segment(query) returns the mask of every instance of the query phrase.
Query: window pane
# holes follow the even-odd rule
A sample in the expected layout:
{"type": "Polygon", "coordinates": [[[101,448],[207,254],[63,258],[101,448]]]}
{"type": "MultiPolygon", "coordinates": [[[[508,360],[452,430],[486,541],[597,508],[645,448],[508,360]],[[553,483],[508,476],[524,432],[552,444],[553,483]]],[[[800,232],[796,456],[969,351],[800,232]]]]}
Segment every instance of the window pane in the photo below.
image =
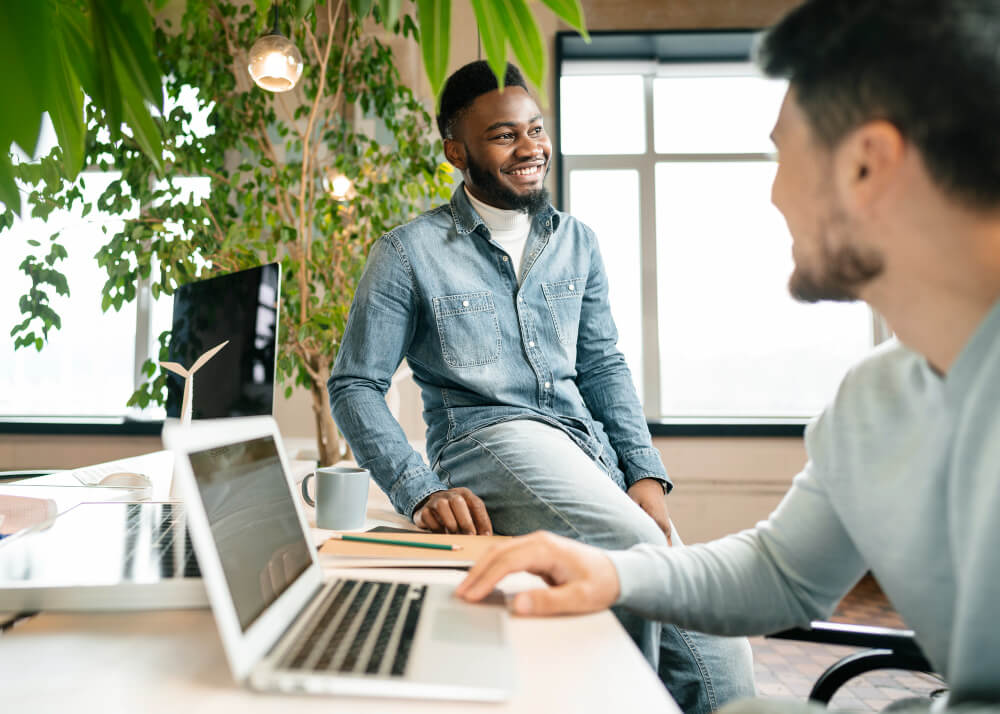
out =
{"type": "MultiPolygon", "coordinates": [[[[126,303],[121,312],[101,312],[101,292],[106,276],[93,257],[107,239],[100,226],[106,225],[110,233],[121,229],[122,220],[96,210],[81,218],[81,203],[75,202],[72,212],[55,212],[45,221],[33,217],[23,221],[15,219],[15,225],[1,236],[6,256],[0,275],[0,414],[25,416],[66,415],[120,416],[126,413],[126,402],[133,390],[133,373],[136,311],[135,303],[126,303]],[[18,307],[19,298],[29,289],[30,281],[17,267],[30,251],[47,253],[50,235],[60,230],[69,257],[55,266],[67,276],[71,293],[69,298],[50,293],[51,307],[62,317],[62,329],[50,333],[49,342],[40,353],[31,348],[14,351],[10,329],[22,320],[18,307]],[[31,248],[27,240],[40,241],[41,248],[31,248]]],[[[95,200],[118,174],[93,172],[82,175],[86,203],[95,200]]]]}
{"type": "Polygon", "coordinates": [[[787,291],[787,281],[792,269],[791,240],[780,214],[769,202],[769,190],[776,166],[771,162],[732,163],[661,163],[656,166],[658,299],[661,360],[661,399],[665,416],[722,417],[795,417],[815,415],[829,401],[845,371],[873,346],[871,314],[863,303],[803,305],[792,300],[787,291]]]}
{"type": "Polygon", "coordinates": [[[562,76],[560,82],[560,99],[561,121],[560,129],[561,151],[565,154],[640,154],[646,151],[643,77],[638,75],[562,76]]]}
{"type": "Polygon", "coordinates": [[[642,347],[640,271],[639,174],[633,170],[576,170],[570,172],[569,181],[570,197],[570,213],[593,229],[597,237],[609,282],[609,299],[613,316],[619,333],[618,347],[623,352],[634,379],[638,394],[642,395],[642,347]]]}
{"type": "Polygon", "coordinates": [[[751,76],[689,76],[685,77],[660,77],[653,81],[654,140],[657,153],[768,153],[774,150],[769,138],[785,92],[786,82],[751,76]]]}

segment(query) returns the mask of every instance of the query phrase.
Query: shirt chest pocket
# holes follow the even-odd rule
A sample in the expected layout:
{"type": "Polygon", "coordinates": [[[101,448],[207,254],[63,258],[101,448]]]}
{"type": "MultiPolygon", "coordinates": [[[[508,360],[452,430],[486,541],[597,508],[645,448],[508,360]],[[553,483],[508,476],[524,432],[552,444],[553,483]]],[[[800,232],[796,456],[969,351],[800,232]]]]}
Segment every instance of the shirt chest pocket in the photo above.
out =
{"type": "Polygon", "coordinates": [[[542,283],[542,290],[560,343],[564,345],[575,345],[577,339],[582,301],[586,280],[583,276],[567,280],[547,283],[542,283]]]}
{"type": "Polygon", "coordinates": [[[457,368],[479,366],[498,361],[501,350],[501,339],[498,318],[491,293],[485,291],[448,296],[434,297],[432,301],[443,357],[447,365],[457,368]]]}

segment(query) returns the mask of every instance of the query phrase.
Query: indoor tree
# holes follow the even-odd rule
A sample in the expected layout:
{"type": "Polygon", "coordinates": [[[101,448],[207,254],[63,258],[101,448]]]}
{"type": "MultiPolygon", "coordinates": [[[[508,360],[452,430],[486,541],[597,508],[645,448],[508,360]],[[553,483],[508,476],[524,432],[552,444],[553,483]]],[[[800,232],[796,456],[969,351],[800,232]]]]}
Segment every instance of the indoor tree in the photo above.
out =
{"type": "MultiPolygon", "coordinates": [[[[164,110],[154,120],[162,137],[162,176],[127,129],[117,139],[106,130],[109,117],[96,103],[88,104],[85,165],[121,172],[95,203],[104,213],[121,216],[138,207],[138,215],[110,233],[96,260],[108,274],[102,297],[106,310],[134,299],[145,282],[154,297],[192,279],[278,260],[283,268],[278,376],[310,390],[317,427],[319,460],[326,465],[340,458],[340,446],[329,408],[326,384],[370,243],[387,230],[426,209],[432,200],[448,198],[451,180],[426,109],[400,81],[390,49],[362,28],[365,17],[354,14],[343,1],[318,2],[294,29],[293,38],[306,55],[303,76],[294,91],[273,95],[254,86],[246,74],[247,52],[259,32],[255,7],[239,2],[188,3],[179,27],[158,28],[154,40],[164,84],[164,110]],[[211,189],[199,199],[184,182],[187,177],[206,177],[211,189]],[[353,188],[344,196],[329,192],[337,177],[347,177],[353,188]],[[357,119],[375,120],[380,140],[361,130],[357,119]],[[195,132],[191,125],[198,113],[207,113],[208,132],[195,132]]],[[[36,164],[17,164],[20,180],[34,186],[27,200],[40,217],[84,199],[80,187],[61,178],[55,168],[60,158],[58,151],[36,164]]],[[[13,332],[21,346],[36,344],[59,320],[39,295],[21,300],[29,315],[13,332]]],[[[56,264],[65,251],[64,237],[54,234],[48,248],[21,266],[63,291],[56,264]]],[[[149,380],[129,401],[142,407],[163,399],[167,377],[151,359],[143,366],[149,380]]],[[[411,19],[404,15],[395,27],[406,34],[415,30],[411,19]]],[[[161,359],[165,357],[167,334],[161,336],[161,359]]]]}

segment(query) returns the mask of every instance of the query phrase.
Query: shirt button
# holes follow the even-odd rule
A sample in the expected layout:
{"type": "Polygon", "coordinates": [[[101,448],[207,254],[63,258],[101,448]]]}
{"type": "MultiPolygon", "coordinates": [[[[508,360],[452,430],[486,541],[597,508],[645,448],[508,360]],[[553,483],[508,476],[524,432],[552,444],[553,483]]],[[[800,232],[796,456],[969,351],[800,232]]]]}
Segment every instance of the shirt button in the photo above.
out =
{"type": "Polygon", "coordinates": [[[528,347],[534,347],[535,345],[534,341],[529,341],[528,343],[528,347]]]}
{"type": "Polygon", "coordinates": [[[462,304],[464,308],[465,307],[468,307],[470,303],[469,302],[468,300],[463,300],[462,304]]]}
{"type": "Polygon", "coordinates": [[[507,262],[509,261],[509,257],[505,255],[502,258],[503,262],[507,262]]]}
{"type": "Polygon", "coordinates": [[[551,387],[551,383],[548,381],[547,380],[544,384],[544,388],[547,389],[548,389],[551,387]]]}
{"type": "Polygon", "coordinates": [[[568,287],[569,292],[570,291],[574,291],[575,290],[575,286],[572,284],[571,283],[568,287]]]}

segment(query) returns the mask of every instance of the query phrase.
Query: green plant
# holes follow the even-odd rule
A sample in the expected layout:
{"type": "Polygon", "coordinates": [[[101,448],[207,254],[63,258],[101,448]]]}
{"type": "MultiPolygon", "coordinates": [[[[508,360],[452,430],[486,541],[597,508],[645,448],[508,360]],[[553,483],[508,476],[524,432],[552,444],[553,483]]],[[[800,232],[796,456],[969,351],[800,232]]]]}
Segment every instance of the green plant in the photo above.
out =
{"type": "MultiPolygon", "coordinates": [[[[157,172],[132,137],[114,141],[100,131],[109,118],[94,105],[88,106],[87,163],[105,170],[116,168],[123,173],[96,201],[101,210],[122,215],[138,201],[139,216],[111,235],[96,257],[108,276],[104,289],[104,307],[117,309],[135,297],[138,284],[148,281],[154,298],[199,275],[235,270],[278,259],[283,267],[279,376],[310,389],[317,426],[320,461],[331,464],[341,451],[325,387],[369,246],[381,234],[449,195],[450,172],[440,160],[440,142],[432,139],[430,118],[425,108],[400,81],[389,48],[362,30],[362,18],[349,13],[343,4],[317,3],[295,38],[308,60],[297,91],[275,96],[253,87],[246,75],[246,51],[258,31],[254,8],[237,2],[189,3],[180,27],[157,30],[155,41],[165,89],[165,114],[156,120],[163,139],[164,180],[157,182],[157,172]],[[197,88],[197,104],[208,111],[210,133],[199,137],[190,130],[193,115],[177,103],[184,87],[197,88]],[[323,186],[335,172],[353,180],[352,195],[336,201],[323,186]],[[208,176],[212,191],[199,201],[187,194],[179,177],[208,176]],[[374,118],[386,135],[381,143],[359,129],[354,116],[374,118]]],[[[37,216],[81,199],[80,188],[52,174],[55,155],[37,164],[19,164],[20,179],[37,183],[28,200],[37,216]]],[[[143,367],[150,380],[129,401],[142,406],[162,400],[167,376],[150,360],[143,367]]],[[[18,344],[34,344],[59,318],[36,310],[37,329],[30,318],[19,326],[18,344]]],[[[54,258],[36,257],[33,264],[51,269],[62,250],[60,236],[53,236],[54,258]]],[[[412,22],[404,16],[399,28],[412,33],[412,22]]],[[[163,334],[160,358],[166,358],[163,334]]]]}

